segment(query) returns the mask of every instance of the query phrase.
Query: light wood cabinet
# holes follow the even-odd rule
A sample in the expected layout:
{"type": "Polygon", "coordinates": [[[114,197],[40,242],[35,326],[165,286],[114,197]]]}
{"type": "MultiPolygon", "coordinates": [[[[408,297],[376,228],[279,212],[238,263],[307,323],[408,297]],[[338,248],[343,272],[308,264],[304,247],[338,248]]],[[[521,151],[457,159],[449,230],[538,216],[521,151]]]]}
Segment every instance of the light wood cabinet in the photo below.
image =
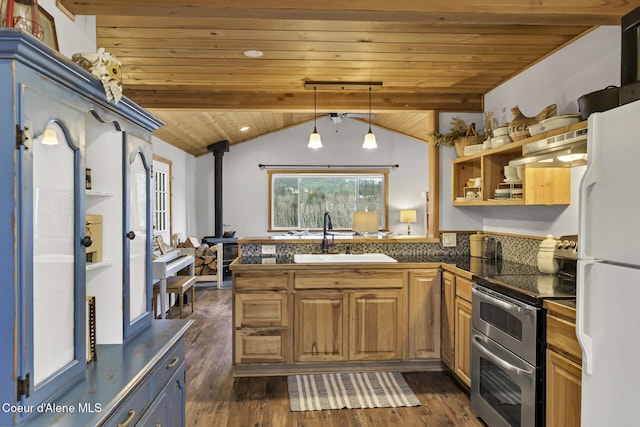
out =
{"type": "Polygon", "coordinates": [[[581,366],[560,354],[550,350],[546,350],[546,426],[551,427],[580,427],[581,398],[581,385],[582,373],[581,366]]]}
{"type": "Polygon", "coordinates": [[[239,364],[248,363],[281,363],[286,361],[288,339],[287,338],[287,330],[283,329],[265,328],[244,328],[234,331],[235,355],[235,363],[239,364]]]}
{"type": "Polygon", "coordinates": [[[458,276],[456,279],[455,320],[455,356],[454,371],[463,383],[470,387],[471,383],[470,376],[471,332],[472,328],[471,281],[458,276]]]}
{"type": "Polygon", "coordinates": [[[440,270],[435,269],[417,272],[409,271],[408,292],[408,359],[428,359],[440,357],[441,339],[441,309],[440,270]]]}
{"type": "Polygon", "coordinates": [[[300,362],[323,361],[342,361],[347,359],[347,350],[345,342],[348,336],[348,298],[343,292],[324,292],[302,291],[295,294],[294,324],[295,336],[295,361],[300,362]]]}
{"type": "Polygon", "coordinates": [[[358,360],[390,360],[402,358],[403,330],[401,316],[403,312],[402,291],[375,290],[377,291],[322,291],[318,292],[304,291],[296,293],[295,298],[294,326],[295,330],[295,361],[300,362],[316,362],[358,360]]]}
{"type": "Polygon", "coordinates": [[[234,336],[234,363],[239,364],[262,363],[282,363],[287,362],[289,357],[290,326],[290,300],[288,292],[289,284],[289,272],[279,272],[269,275],[264,272],[238,272],[234,277],[233,316],[234,336]]]}
{"type": "Polygon", "coordinates": [[[264,327],[269,326],[287,326],[289,321],[287,299],[287,295],[284,293],[272,292],[274,293],[237,293],[235,300],[235,325],[240,326],[264,327]]]}
{"type": "Polygon", "coordinates": [[[544,133],[539,135],[467,156],[454,159],[452,163],[453,181],[452,202],[453,206],[487,205],[539,205],[570,204],[570,168],[523,168],[523,180],[517,187],[522,189],[522,198],[517,199],[513,198],[496,200],[495,191],[499,184],[503,184],[504,178],[504,166],[508,165],[511,160],[522,157],[524,145],[567,132],[588,127],[586,122],[581,122],[576,124],[544,133]],[[468,190],[476,192],[481,189],[481,196],[476,200],[455,200],[459,197],[465,197],[468,190]],[[467,181],[478,177],[482,178],[482,188],[467,188],[467,181]]]}
{"type": "Polygon", "coordinates": [[[402,335],[403,325],[401,314],[405,311],[401,291],[383,291],[378,290],[365,292],[359,291],[349,293],[350,315],[350,333],[349,360],[397,360],[402,359],[402,347],[404,340],[402,335]]]}
{"type": "Polygon", "coordinates": [[[581,406],[581,383],[582,377],[581,362],[582,356],[580,347],[576,337],[575,328],[575,309],[554,301],[545,301],[544,306],[547,310],[546,386],[546,425],[550,427],[567,427],[580,426],[581,406]]]}
{"type": "Polygon", "coordinates": [[[351,370],[356,366],[367,365],[373,367],[377,363],[392,364],[410,369],[437,369],[440,365],[440,335],[441,277],[439,264],[409,265],[393,264],[389,266],[357,264],[352,267],[341,264],[324,266],[287,264],[271,266],[241,265],[236,261],[231,267],[233,274],[234,375],[271,375],[332,370],[351,370]]]}
{"type": "Polygon", "coordinates": [[[452,370],[454,370],[455,344],[455,286],[456,276],[448,271],[443,271],[442,276],[441,305],[442,314],[441,315],[441,358],[444,364],[452,370]]]}

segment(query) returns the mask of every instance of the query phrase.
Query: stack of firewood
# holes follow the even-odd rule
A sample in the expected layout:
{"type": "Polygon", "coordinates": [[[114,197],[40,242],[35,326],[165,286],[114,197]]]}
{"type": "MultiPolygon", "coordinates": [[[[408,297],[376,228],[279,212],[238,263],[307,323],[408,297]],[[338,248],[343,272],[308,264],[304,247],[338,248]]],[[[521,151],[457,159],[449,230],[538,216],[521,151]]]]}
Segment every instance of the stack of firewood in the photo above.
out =
{"type": "Polygon", "coordinates": [[[194,248],[195,250],[194,271],[196,276],[207,275],[217,275],[217,259],[218,255],[216,246],[210,246],[205,243],[201,244],[197,238],[193,237],[189,237],[177,246],[181,248],[194,248]]]}

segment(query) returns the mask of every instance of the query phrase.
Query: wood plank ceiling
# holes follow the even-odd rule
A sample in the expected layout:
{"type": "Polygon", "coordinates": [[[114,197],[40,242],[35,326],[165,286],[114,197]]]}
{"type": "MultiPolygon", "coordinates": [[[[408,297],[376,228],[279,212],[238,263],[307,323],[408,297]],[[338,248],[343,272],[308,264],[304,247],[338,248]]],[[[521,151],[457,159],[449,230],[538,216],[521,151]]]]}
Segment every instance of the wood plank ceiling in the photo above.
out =
{"type": "MultiPolygon", "coordinates": [[[[305,89],[305,82],[383,82],[380,88],[372,91],[373,123],[419,139],[425,139],[425,117],[434,110],[482,112],[482,96],[491,89],[599,25],[619,25],[620,17],[638,6],[639,1],[613,0],[407,0],[393,3],[386,0],[335,0],[329,3],[294,0],[192,0],[188,1],[146,0],[58,0],[72,14],[97,16],[97,43],[122,61],[124,94],[166,122],[155,136],[194,155],[207,154],[206,145],[226,138],[233,145],[273,131],[313,119],[313,90],[305,89]],[[264,53],[260,58],[248,58],[242,52],[255,49],[264,53]],[[250,126],[248,131],[240,132],[241,126],[250,126]]],[[[333,112],[367,113],[369,88],[325,90],[318,85],[318,115],[333,112]]]]}

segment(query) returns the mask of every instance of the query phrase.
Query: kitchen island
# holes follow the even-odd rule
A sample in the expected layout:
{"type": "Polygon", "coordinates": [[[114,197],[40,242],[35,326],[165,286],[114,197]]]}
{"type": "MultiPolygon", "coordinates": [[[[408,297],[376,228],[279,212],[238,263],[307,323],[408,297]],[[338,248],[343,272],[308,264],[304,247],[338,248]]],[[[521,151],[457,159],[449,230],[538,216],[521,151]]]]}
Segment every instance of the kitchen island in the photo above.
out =
{"type": "MultiPolygon", "coordinates": [[[[459,294],[463,296],[464,283],[470,285],[474,274],[491,274],[497,270],[531,272],[533,267],[512,262],[490,263],[466,256],[410,254],[392,256],[398,262],[382,263],[295,263],[293,253],[271,256],[240,256],[231,265],[233,280],[234,376],[281,375],[296,373],[381,369],[402,371],[439,370],[445,369],[441,359],[441,339],[449,345],[455,323],[463,329],[465,315],[451,317],[451,308],[445,304],[447,296],[442,281],[444,269],[449,279],[452,273],[459,281],[459,294]]],[[[457,355],[460,373],[467,372],[468,350],[456,336],[461,351],[457,355]]],[[[455,372],[456,364],[446,364],[455,372]]]]}
{"type": "Polygon", "coordinates": [[[234,376],[279,375],[297,373],[379,369],[383,367],[388,370],[441,370],[440,351],[440,262],[347,263],[307,264],[294,264],[290,256],[269,258],[253,257],[240,257],[231,264],[233,275],[234,376]],[[267,259],[274,264],[262,264],[267,259]]]}

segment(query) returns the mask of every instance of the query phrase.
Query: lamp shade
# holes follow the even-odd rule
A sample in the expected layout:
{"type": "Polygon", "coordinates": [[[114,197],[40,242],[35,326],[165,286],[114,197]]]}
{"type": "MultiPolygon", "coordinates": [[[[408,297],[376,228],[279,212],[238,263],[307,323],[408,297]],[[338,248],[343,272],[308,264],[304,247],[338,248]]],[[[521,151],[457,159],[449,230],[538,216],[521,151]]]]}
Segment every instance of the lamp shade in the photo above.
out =
{"type": "Polygon", "coordinates": [[[56,131],[54,129],[50,128],[46,128],[42,136],[41,143],[44,145],[56,145],[59,143],[56,131]]]}
{"type": "Polygon", "coordinates": [[[311,133],[310,136],[308,144],[308,148],[317,149],[322,148],[322,144],[320,135],[319,134],[314,127],[314,132],[311,133]]]}
{"type": "Polygon", "coordinates": [[[378,232],[379,217],[378,212],[354,212],[352,230],[358,232],[378,232]]]}
{"type": "Polygon", "coordinates": [[[369,131],[365,136],[364,140],[363,145],[362,147],[366,149],[373,149],[377,148],[377,144],[375,136],[371,130],[369,130],[369,131]]]}
{"type": "Polygon", "coordinates": [[[406,210],[401,210],[400,213],[400,222],[405,223],[413,223],[417,221],[417,214],[416,210],[410,209],[406,210]]]}

